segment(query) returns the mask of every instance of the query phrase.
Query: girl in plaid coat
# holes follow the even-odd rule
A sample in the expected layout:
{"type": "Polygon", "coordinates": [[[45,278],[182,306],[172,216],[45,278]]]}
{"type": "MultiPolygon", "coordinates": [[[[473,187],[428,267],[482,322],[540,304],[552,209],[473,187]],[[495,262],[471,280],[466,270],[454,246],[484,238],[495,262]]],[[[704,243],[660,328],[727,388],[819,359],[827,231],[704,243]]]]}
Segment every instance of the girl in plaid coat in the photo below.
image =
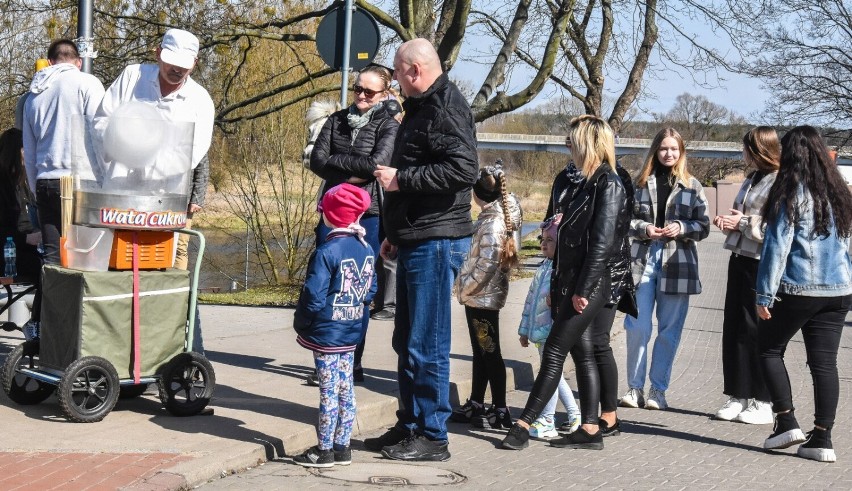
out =
{"type": "Polygon", "coordinates": [[[638,311],[638,317],[628,316],[624,319],[627,338],[627,371],[629,390],[620,400],[620,406],[665,410],[668,406],[665,395],[689,305],[689,296],[701,293],[696,242],[708,237],[710,220],[707,214],[707,200],[700,182],[688,173],[684,142],[679,133],[671,128],[665,128],[655,136],[636,185],[633,218],[630,225],[631,253],[638,311]],[[645,403],[644,388],[647,371],[647,347],[652,334],[652,315],[656,306],[658,328],[650,368],[650,393],[645,403]]]}
{"type": "Polygon", "coordinates": [[[753,424],[771,424],[774,420],[768,392],[760,364],[758,341],[758,318],[754,306],[756,302],[755,289],[759,261],[763,245],[765,225],[761,216],[761,212],[777,175],[780,162],[781,146],[776,132],[772,127],[760,126],[749,131],[743,138],[745,162],[756,168],[744,181],[728,214],[715,217],[714,223],[726,236],[724,248],[732,251],[729,263],[722,336],[723,393],[730,397],[715,414],[715,419],[753,424]]]}

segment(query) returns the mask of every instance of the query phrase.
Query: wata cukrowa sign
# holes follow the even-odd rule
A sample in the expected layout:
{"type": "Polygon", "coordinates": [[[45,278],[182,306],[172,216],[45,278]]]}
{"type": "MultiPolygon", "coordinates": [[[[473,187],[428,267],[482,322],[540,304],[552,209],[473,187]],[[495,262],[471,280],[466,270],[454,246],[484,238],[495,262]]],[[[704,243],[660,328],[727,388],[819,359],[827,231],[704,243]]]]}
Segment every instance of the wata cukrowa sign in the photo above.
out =
{"type": "Polygon", "coordinates": [[[157,229],[169,229],[186,227],[186,212],[164,211],[149,211],[130,209],[100,208],[100,223],[106,226],[124,228],[157,229]]]}

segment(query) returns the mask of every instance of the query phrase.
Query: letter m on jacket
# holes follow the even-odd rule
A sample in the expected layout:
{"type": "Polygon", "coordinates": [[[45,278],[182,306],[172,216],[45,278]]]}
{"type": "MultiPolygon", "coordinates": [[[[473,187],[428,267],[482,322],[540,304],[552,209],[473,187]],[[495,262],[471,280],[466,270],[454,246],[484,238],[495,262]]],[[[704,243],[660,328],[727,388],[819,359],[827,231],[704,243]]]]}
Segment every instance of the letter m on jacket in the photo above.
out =
{"type": "Polygon", "coordinates": [[[340,293],[334,296],[334,307],[344,307],[348,306],[352,307],[362,305],[371,287],[374,275],[374,256],[369,256],[364,259],[363,265],[359,268],[354,259],[346,259],[341,262],[340,269],[340,275],[341,280],[340,293]]]}

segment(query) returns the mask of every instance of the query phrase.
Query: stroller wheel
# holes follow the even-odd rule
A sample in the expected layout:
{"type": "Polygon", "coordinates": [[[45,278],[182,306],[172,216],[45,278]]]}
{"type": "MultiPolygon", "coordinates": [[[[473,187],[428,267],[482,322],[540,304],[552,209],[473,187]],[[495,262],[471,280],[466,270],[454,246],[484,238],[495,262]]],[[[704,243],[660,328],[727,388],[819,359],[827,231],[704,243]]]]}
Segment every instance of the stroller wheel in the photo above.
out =
{"type": "Polygon", "coordinates": [[[49,397],[55,389],[53,385],[37,380],[17,371],[21,368],[38,369],[39,340],[30,340],[18,345],[6,358],[0,373],[0,381],[4,391],[13,402],[22,405],[32,405],[40,403],[49,397]]]}
{"type": "Polygon", "coordinates": [[[189,416],[198,414],[209,404],[215,387],[215,373],[211,364],[204,356],[194,352],[186,352],[177,355],[163,367],[159,384],[159,395],[162,402],[168,411],[175,416],[189,416]]]}
{"type": "Polygon", "coordinates": [[[60,381],[59,388],[59,402],[65,416],[70,420],[76,422],[88,423],[101,421],[114,407],[119,397],[119,379],[116,371],[112,364],[104,358],[93,356],[88,356],[76,360],[67,367],[60,381]]]}

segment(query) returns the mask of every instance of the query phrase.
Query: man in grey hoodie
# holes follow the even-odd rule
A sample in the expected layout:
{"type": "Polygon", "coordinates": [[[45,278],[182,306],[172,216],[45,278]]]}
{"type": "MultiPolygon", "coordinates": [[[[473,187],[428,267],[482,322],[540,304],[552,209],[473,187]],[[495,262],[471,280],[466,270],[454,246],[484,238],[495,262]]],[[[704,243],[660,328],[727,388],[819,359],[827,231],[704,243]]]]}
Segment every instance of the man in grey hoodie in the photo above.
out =
{"type": "Polygon", "coordinates": [[[61,207],[59,177],[73,174],[72,170],[83,178],[97,179],[88,157],[86,131],[104,95],[104,87],[97,78],[80,70],[82,62],[76,45],[71,40],[61,39],[50,43],[47,55],[50,66],[36,73],[30,87],[31,96],[27,98],[24,108],[24,121],[23,128],[25,165],[30,188],[35,192],[45,251],[45,262],[49,264],[59,264],[59,239],[61,231],[61,207]]]}

